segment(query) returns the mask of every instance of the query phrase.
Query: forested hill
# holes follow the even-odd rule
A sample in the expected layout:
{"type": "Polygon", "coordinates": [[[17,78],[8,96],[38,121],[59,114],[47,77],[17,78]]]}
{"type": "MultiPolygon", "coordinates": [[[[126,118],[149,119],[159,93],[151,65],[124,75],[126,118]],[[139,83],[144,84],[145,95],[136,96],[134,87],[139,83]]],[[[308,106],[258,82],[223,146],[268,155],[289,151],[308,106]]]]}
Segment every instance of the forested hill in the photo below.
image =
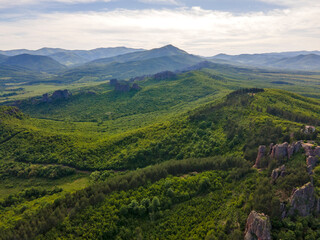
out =
{"type": "Polygon", "coordinates": [[[305,124],[319,125],[319,100],[314,100],[290,93],[278,90],[265,90],[261,92],[252,93],[248,92],[236,92],[220,100],[215,101],[179,117],[126,132],[111,135],[106,132],[101,132],[101,126],[70,122],[56,122],[29,118],[20,120],[15,118],[5,125],[7,129],[21,130],[22,132],[7,142],[1,145],[1,154],[4,159],[9,159],[13,158],[18,161],[45,163],[58,163],[72,166],[83,169],[133,169],[137,167],[144,167],[148,165],[171,159],[183,159],[193,157],[203,157],[235,153],[245,156],[247,160],[254,161],[257,145],[289,140],[293,132],[299,132],[301,127],[305,124]]]}
{"type": "MultiPolygon", "coordinates": [[[[29,117],[12,107],[2,107],[1,116],[1,156],[4,161],[19,163],[51,163],[67,165],[86,170],[100,170],[91,173],[91,186],[72,194],[62,195],[57,188],[52,192],[43,192],[21,193],[17,201],[10,198],[1,203],[3,213],[15,214],[17,220],[4,222],[0,227],[4,239],[35,239],[77,238],[100,239],[132,239],[136,238],[157,239],[242,239],[245,230],[246,220],[251,210],[266,213],[271,219],[273,239],[293,239],[298,236],[305,238],[320,235],[315,231],[319,225],[319,221],[311,216],[294,220],[294,214],[281,219],[280,202],[287,201],[293,189],[302,186],[309,181],[305,163],[305,156],[299,151],[293,157],[276,162],[269,160],[263,162],[265,169],[255,170],[251,168],[255,163],[258,146],[272,143],[293,142],[301,140],[318,142],[317,132],[305,135],[301,132],[306,124],[319,127],[320,112],[319,101],[284,91],[278,90],[251,88],[234,91],[222,98],[205,104],[175,118],[112,136],[102,133],[91,125],[86,125],[80,133],[81,125],[74,131],[62,121],[61,125],[51,120],[39,120],[29,117]],[[56,200],[31,213],[25,209],[18,211],[20,204],[29,203],[29,195],[56,200]],[[285,162],[286,174],[275,183],[271,181],[270,175],[272,170],[285,162]],[[15,213],[10,213],[10,207],[17,209],[15,213]]],[[[75,174],[71,171],[59,169],[62,174],[75,174]]],[[[314,178],[317,182],[318,172],[316,167],[314,178]]]]}

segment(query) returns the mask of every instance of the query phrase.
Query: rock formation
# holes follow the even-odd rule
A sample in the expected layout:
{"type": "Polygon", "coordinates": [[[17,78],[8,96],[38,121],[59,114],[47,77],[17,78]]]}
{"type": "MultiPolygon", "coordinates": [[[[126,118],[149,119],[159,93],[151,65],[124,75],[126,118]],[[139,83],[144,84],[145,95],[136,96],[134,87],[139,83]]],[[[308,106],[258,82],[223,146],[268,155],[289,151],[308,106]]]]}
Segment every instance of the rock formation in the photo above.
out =
{"type": "Polygon", "coordinates": [[[55,91],[50,97],[48,93],[42,95],[41,102],[50,102],[58,100],[64,100],[69,99],[72,95],[70,91],[66,90],[59,90],[55,91]]]}
{"type": "Polygon", "coordinates": [[[309,125],[305,126],[306,127],[302,130],[303,132],[303,133],[307,134],[311,134],[315,132],[316,130],[317,129],[313,126],[307,126],[309,125]]]}
{"type": "Polygon", "coordinates": [[[271,240],[271,227],[270,220],[268,216],[262,213],[257,213],[256,211],[252,211],[249,215],[247,220],[245,234],[244,240],[271,240]]]}
{"type": "Polygon", "coordinates": [[[301,216],[307,216],[313,211],[315,206],[316,200],[314,192],[314,188],[312,184],[310,182],[299,188],[295,190],[290,198],[290,205],[291,207],[288,213],[290,215],[294,214],[296,212],[301,216]]]}
{"type": "MultiPolygon", "coordinates": [[[[272,142],[269,147],[269,151],[267,154],[266,146],[263,145],[259,146],[255,165],[253,166],[259,168],[261,160],[264,156],[281,161],[282,160],[290,159],[295,153],[299,152],[303,145],[301,141],[299,141],[291,144],[290,145],[286,142],[282,144],[277,144],[275,146],[272,142]]],[[[320,153],[320,148],[319,150],[319,155],[320,153]]]]}
{"type": "Polygon", "coordinates": [[[289,144],[286,142],[282,144],[277,144],[273,146],[272,151],[270,157],[275,159],[280,160],[284,159],[288,157],[288,148],[289,144]]]}
{"type": "Polygon", "coordinates": [[[115,91],[120,92],[129,92],[130,90],[130,85],[127,83],[121,83],[117,82],[115,86],[115,91]]]}
{"type": "Polygon", "coordinates": [[[288,158],[290,159],[294,154],[299,152],[302,147],[302,145],[301,141],[297,141],[299,142],[295,142],[289,145],[288,148],[288,158]]]}
{"type": "Polygon", "coordinates": [[[174,78],[176,77],[176,74],[170,71],[166,71],[158,73],[153,76],[155,78],[153,79],[160,80],[164,80],[174,78]]]}
{"type": "Polygon", "coordinates": [[[259,168],[261,165],[261,160],[264,156],[265,158],[266,152],[266,146],[263,145],[259,146],[258,151],[258,152],[256,160],[254,167],[259,168]]]}
{"type": "Polygon", "coordinates": [[[67,90],[58,90],[54,92],[51,97],[54,100],[68,99],[72,94],[67,90]]]}
{"type": "Polygon", "coordinates": [[[282,167],[277,168],[272,171],[271,177],[273,181],[273,182],[277,180],[280,176],[281,177],[285,176],[286,172],[284,171],[286,170],[285,165],[280,166],[282,167]]]}
{"type": "Polygon", "coordinates": [[[137,83],[133,83],[131,87],[130,88],[130,84],[127,82],[122,82],[124,83],[117,82],[115,85],[115,91],[118,92],[130,92],[128,91],[133,90],[137,91],[141,90],[141,88],[137,83]]]}

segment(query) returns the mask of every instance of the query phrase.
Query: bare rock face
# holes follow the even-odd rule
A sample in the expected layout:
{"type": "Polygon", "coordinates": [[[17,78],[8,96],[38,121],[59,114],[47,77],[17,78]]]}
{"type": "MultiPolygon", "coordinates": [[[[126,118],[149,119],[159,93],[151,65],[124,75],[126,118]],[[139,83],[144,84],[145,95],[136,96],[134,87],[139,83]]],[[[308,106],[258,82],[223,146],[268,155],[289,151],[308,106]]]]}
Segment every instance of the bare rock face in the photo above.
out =
{"type": "Polygon", "coordinates": [[[254,167],[259,168],[261,164],[259,163],[261,163],[261,159],[265,156],[266,152],[266,146],[262,145],[260,147],[259,145],[258,152],[258,153],[254,167]]]}
{"type": "Polygon", "coordinates": [[[313,156],[309,156],[309,158],[308,156],[306,161],[308,168],[309,166],[313,169],[315,167],[318,161],[318,157],[313,156]]]}
{"type": "Polygon", "coordinates": [[[284,159],[288,157],[288,148],[289,144],[286,142],[282,144],[275,144],[277,145],[273,146],[272,151],[270,156],[275,159],[280,160],[284,159]]]}
{"type": "Polygon", "coordinates": [[[293,143],[288,146],[288,158],[290,159],[295,153],[299,152],[302,147],[302,143],[299,141],[294,143],[293,143]]]}
{"type": "Polygon", "coordinates": [[[244,240],[271,240],[271,225],[270,220],[268,216],[262,213],[257,213],[256,211],[252,211],[249,215],[247,220],[245,234],[244,240]]]}
{"type": "Polygon", "coordinates": [[[273,170],[271,176],[272,180],[275,181],[280,177],[281,177],[285,176],[286,172],[284,171],[286,170],[285,165],[282,165],[282,166],[273,170]]]}
{"type": "Polygon", "coordinates": [[[295,190],[290,198],[290,203],[291,207],[289,210],[288,215],[292,215],[296,212],[301,216],[307,216],[313,211],[316,204],[316,200],[314,192],[314,188],[312,184],[309,182],[302,187],[295,190]]]}

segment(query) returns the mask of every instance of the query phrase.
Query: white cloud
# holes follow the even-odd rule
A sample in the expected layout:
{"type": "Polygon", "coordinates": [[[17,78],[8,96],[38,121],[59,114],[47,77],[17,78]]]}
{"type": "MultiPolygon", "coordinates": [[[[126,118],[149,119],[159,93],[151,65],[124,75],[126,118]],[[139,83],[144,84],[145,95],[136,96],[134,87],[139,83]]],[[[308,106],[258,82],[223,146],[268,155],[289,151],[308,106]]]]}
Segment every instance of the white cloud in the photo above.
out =
{"type": "Polygon", "coordinates": [[[3,9],[15,6],[31,5],[45,3],[51,3],[53,2],[70,4],[81,3],[85,3],[102,2],[109,2],[114,0],[13,0],[15,1],[9,0],[0,0],[0,9],[3,9]]]}
{"type": "Polygon", "coordinates": [[[172,5],[180,5],[180,3],[178,1],[174,0],[139,0],[139,2],[141,2],[151,4],[157,4],[172,5]]]}
{"type": "Polygon", "coordinates": [[[200,8],[186,8],[171,10],[117,10],[105,12],[43,14],[31,19],[22,19],[12,22],[0,22],[0,46],[5,49],[20,48],[30,48],[34,49],[46,46],[51,47],[60,47],[73,49],[77,48],[83,49],[124,45],[130,47],[152,48],[171,43],[192,53],[206,55],[211,55],[221,52],[233,53],[277,51],[306,49],[311,50],[320,49],[320,9],[306,6],[284,10],[277,10],[266,13],[259,12],[239,15],[223,12],[204,10],[200,8]]]}
{"type": "Polygon", "coordinates": [[[259,1],[274,4],[281,5],[289,7],[293,7],[310,6],[308,7],[315,6],[320,6],[320,4],[319,0],[257,0],[259,1]]]}

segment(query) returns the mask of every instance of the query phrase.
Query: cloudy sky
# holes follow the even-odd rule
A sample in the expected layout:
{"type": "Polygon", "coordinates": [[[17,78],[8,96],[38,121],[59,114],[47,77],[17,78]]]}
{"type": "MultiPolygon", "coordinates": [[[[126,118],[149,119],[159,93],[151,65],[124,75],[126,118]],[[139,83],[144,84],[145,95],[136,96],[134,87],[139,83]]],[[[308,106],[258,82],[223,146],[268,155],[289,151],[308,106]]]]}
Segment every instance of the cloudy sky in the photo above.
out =
{"type": "Polygon", "coordinates": [[[4,50],[21,48],[36,49],[43,47],[58,47],[72,49],[90,49],[100,47],[108,47],[123,46],[149,49],[168,44],[172,44],[191,53],[208,56],[217,54],[222,52],[230,54],[304,50],[320,50],[320,0],[199,0],[195,1],[187,0],[0,0],[0,49],[4,50]]]}

